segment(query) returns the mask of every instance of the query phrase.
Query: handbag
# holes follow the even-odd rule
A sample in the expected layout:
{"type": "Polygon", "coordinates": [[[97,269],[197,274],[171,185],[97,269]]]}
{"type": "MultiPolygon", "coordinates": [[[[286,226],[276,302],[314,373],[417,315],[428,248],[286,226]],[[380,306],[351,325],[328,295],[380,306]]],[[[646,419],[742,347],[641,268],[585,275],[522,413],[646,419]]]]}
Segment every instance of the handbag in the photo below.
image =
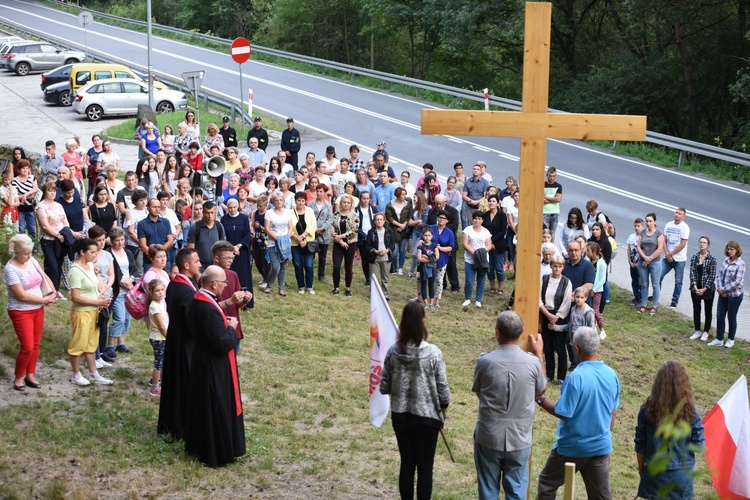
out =
{"type": "Polygon", "coordinates": [[[307,242],[306,246],[307,250],[311,253],[317,253],[319,250],[319,245],[318,241],[314,240],[307,242]]]}
{"type": "Polygon", "coordinates": [[[46,275],[40,268],[36,260],[37,259],[32,259],[35,268],[42,278],[42,282],[40,286],[41,291],[43,296],[46,296],[51,294],[56,293],[55,289],[50,287],[48,283],[46,275]]]}

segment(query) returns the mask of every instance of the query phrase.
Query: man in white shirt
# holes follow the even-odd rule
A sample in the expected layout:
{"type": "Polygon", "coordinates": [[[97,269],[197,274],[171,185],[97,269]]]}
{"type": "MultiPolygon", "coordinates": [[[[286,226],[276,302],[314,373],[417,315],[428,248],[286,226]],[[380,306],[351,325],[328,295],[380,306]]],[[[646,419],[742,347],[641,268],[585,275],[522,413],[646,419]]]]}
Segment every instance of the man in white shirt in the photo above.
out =
{"type": "Polygon", "coordinates": [[[339,171],[335,172],[331,177],[331,183],[335,199],[344,194],[344,187],[348,181],[356,183],[356,179],[355,174],[349,171],[349,160],[346,158],[342,158],[339,163],[339,171]]]}
{"type": "Polygon", "coordinates": [[[415,187],[410,184],[410,171],[403,171],[400,176],[400,183],[398,187],[400,187],[406,190],[407,199],[414,200],[414,196],[416,191],[415,187]]]}
{"type": "Polygon", "coordinates": [[[662,263],[662,269],[660,281],[660,285],[666,275],[674,268],[675,273],[675,285],[670,306],[676,307],[681,294],[685,265],[687,258],[687,243],[690,233],[690,228],[684,221],[686,210],[682,207],[678,207],[675,212],[674,221],[666,224],[664,229],[664,233],[666,241],[666,249],[662,263]]]}

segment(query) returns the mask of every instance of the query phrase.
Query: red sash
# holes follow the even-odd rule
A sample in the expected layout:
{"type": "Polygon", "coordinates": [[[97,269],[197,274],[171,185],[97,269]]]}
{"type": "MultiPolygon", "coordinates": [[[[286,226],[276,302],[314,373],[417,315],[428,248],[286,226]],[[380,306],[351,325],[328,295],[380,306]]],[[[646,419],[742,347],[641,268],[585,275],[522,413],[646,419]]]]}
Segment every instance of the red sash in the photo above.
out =
{"type": "MultiPolygon", "coordinates": [[[[238,377],[238,373],[234,348],[229,350],[227,354],[228,355],[232,378],[234,396],[235,398],[236,416],[239,416],[243,414],[242,408],[238,377]]],[[[208,303],[215,307],[221,314],[225,327],[228,327],[228,321],[224,312],[213,297],[201,289],[195,294],[195,299],[205,303],[208,303]]],[[[181,275],[177,275],[175,278],[179,277],[181,275]]]]}
{"type": "Polygon", "coordinates": [[[179,273],[171,280],[174,282],[182,284],[188,286],[194,290],[196,289],[195,286],[191,280],[186,276],[180,273],[179,273]]]}

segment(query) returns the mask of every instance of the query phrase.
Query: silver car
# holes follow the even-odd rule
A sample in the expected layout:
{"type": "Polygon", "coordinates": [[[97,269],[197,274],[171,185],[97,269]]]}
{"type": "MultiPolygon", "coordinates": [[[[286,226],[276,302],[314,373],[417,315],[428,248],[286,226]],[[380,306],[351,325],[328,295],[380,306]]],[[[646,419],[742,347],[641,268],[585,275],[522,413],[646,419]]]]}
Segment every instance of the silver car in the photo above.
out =
{"type": "Polygon", "coordinates": [[[31,43],[21,43],[10,48],[5,58],[6,62],[6,68],[11,71],[15,71],[17,75],[24,76],[33,71],[44,71],[56,68],[62,65],[76,63],[85,61],[86,57],[83,52],[77,51],[65,50],[45,42],[33,42],[31,43]]]}
{"type": "MultiPolygon", "coordinates": [[[[89,120],[96,121],[104,116],[115,115],[136,115],[139,104],[148,104],[148,84],[128,78],[114,78],[91,81],[76,92],[72,107],[79,114],[84,114],[89,120]]],[[[187,108],[187,100],[182,92],[168,89],[154,89],[155,112],[168,112],[187,108]]]]}

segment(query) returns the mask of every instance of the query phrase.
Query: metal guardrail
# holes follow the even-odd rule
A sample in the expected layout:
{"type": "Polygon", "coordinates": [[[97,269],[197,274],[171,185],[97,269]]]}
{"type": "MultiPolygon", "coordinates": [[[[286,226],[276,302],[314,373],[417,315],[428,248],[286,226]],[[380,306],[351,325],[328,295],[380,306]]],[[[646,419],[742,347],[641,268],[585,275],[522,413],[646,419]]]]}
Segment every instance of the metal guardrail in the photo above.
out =
{"type": "MultiPolygon", "coordinates": [[[[291,53],[275,49],[253,45],[253,52],[309,64],[353,75],[373,78],[381,81],[383,85],[388,82],[415,88],[417,98],[420,89],[477,102],[484,102],[484,93],[403,76],[378,71],[308,56],[291,53]]],[[[718,160],[750,167],[750,154],[743,153],[655,132],[647,131],[646,142],[670,148],[679,151],[678,166],[683,166],[687,153],[691,153],[718,160]]],[[[231,40],[173,27],[152,23],[153,28],[179,35],[196,38],[227,46],[231,45],[231,40]]],[[[522,102],[489,95],[489,105],[516,111],[521,109],[522,102]]],[[[85,9],[98,17],[145,28],[148,24],[144,21],[134,20],[92,10],[85,9]]],[[[77,6],[57,0],[49,1],[70,7],[77,6]]],[[[238,100],[235,104],[242,114],[242,107],[238,100]]],[[[550,108],[549,112],[564,112],[550,108]]],[[[12,27],[21,26],[13,22],[12,27]]],[[[47,35],[35,35],[41,37],[47,35]]]]}

